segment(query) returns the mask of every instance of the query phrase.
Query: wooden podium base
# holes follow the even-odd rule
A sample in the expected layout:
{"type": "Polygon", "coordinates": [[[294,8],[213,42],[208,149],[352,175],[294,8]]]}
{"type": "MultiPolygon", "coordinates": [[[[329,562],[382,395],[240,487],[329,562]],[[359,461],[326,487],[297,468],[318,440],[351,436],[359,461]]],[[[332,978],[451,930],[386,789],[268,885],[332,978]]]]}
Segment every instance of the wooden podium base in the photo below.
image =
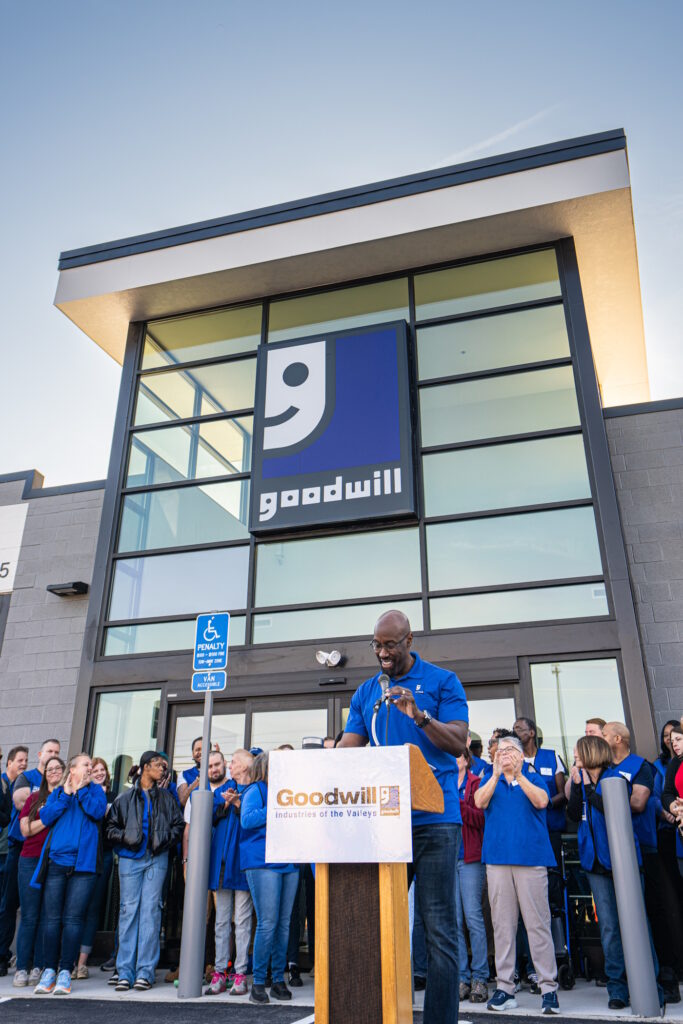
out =
{"type": "Polygon", "coordinates": [[[409,924],[406,864],[316,864],[315,958],[315,1024],[413,1024],[409,924]]]}

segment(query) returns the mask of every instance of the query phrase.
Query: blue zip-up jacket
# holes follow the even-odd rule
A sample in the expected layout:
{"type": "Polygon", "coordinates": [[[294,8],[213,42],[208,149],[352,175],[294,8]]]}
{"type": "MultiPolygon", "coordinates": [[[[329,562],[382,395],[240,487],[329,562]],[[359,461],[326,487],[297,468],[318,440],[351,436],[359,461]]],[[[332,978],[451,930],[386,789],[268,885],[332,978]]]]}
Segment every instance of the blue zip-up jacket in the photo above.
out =
{"type": "Polygon", "coordinates": [[[211,844],[209,871],[209,890],[222,889],[249,891],[246,876],[240,867],[240,837],[241,831],[239,810],[226,805],[222,794],[229,790],[243,791],[244,787],[239,786],[232,780],[228,780],[214,791],[213,820],[214,825],[211,844]]]}
{"type": "Polygon", "coordinates": [[[661,757],[653,761],[654,773],[654,787],[653,796],[658,830],[672,830],[676,827],[665,820],[662,816],[663,807],[662,802],[662,795],[666,774],[667,764],[662,763],[661,757]]]}
{"type": "MultiPolygon", "coordinates": [[[[588,801],[585,786],[582,780],[581,787],[583,802],[582,818],[579,823],[578,834],[579,857],[582,868],[588,872],[593,871],[596,859],[604,870],[611,873],[612,867],[607,835],[606,821],[603,813],[588,801]]],[[[601,796],[601,783],[606,778],[624,776],[615,765],[604,770],[595,787],[595,793],[601,796]]],[[[634,816],[632,815],[633,832],[638,863],[642,867],[642,859],[638,837],[636,833],[634,816]]],[[[630,798],[631,784],[626,779],[630,798]]]]}
{"type": "Polygon", "coordinates": [[[243,871],[259,868],[265,868],[282,873],[298,870],[293,864],[283,864],[265,863],[265,856],[267,807],[267,785],[261,781],[249,785],[242,794],[240,820],[241,827],[240,842],[240,866],[243,871]]]}
{"type": "Polygon", "coordinates": [[[39,812],[40,819],[46,827],[51,827],[51,835],[43,847],[39,861],[30,883],[33,888],[41,888],[39,878],[46,851],[49,860],[56,864],[73,868],[79,872],[95,872],[97,868],[100,832],[99,823],[104,817],[107,809],[106,795],[101,786],[92,782],[73,794],[67,794],[62,786],[55,789],[39,812]]]}

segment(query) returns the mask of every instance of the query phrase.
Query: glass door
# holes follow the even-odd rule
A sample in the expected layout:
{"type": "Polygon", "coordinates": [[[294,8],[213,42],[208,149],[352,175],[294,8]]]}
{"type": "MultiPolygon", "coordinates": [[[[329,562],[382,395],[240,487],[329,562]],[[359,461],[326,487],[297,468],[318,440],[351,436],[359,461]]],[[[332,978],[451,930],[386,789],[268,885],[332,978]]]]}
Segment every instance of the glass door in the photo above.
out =
{"type": "Polygon", "coordinates": [[[488,743],[494,730],[503,727],[511,730],[517,715],[518,688],[516,684],[493,684],[466,687],[469,709],[470,731],[480,737],[482,742],[482,757],[488,761],[488,743]]]}

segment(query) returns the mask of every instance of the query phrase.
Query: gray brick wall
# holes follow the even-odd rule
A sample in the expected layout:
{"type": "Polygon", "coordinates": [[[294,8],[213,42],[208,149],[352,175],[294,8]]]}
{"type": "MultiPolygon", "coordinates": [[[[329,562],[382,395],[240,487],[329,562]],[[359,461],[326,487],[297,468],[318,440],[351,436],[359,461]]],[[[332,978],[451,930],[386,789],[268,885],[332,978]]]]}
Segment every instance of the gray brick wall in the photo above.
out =
{"type": "MultiPolygon", "coordinates": [[[[103,497],[102,489],[30,498],[23,541],[0,656],[0,745],[5,752],[16,743],[24,743],[30,747],[30,765],[34,767],[38,745],[48,736],[58,738],[66,751],[69,739],[83,639],[88,596],[58,597],[45,591],[47,584],[78,580],[90,583],[103,497]]],[[[0,482],[0,505],[16,504],[22,500],[23,482],[0,482]]]]}
{"type": "Polygon", "coordinates": [[[645,664],[658,728],[669,718],[680,718],[683,714],[683,408],[639,413],[605,419],[640,629],[645,664]]]}

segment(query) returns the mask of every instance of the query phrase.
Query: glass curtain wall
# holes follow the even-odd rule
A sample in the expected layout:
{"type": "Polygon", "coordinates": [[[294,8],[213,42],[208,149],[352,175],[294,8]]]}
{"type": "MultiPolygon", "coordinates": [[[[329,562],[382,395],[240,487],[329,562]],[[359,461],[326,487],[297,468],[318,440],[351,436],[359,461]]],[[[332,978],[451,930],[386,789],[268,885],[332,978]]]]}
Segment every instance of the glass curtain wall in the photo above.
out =
{"type": "Polygon", "coordinates": [[[379,612],[390,605],[405,609],[416,631],[483,628],[505,624],[600,617],[609,614],[555,250],[551,248],[384,280],[147,324],[141,356],[112,567],[104,647],[107,657],[191,648],[193,615],[212,606],[232,611],[231,644],[270,644],[368,635],[379,612]],[[398,319],[409,322],[414,364],[419,522],[323,536],[300,535],[256,542],[247,533],[257,347],[261,344],[398,319]]]}

